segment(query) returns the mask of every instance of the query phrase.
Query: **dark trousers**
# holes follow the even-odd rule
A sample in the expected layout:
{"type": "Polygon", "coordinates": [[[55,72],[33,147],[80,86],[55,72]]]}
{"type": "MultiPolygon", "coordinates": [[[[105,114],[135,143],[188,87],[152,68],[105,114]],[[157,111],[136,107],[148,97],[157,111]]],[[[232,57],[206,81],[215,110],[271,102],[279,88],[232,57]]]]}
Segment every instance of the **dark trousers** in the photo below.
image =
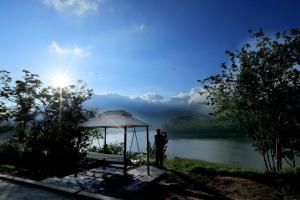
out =
{"type": "Polygon", "coordinates": [[[164,149],[158,148],[156,148],[156,161],[155,159],[156,166],[161,167],[163,167],[164,151],[164,149]]]}

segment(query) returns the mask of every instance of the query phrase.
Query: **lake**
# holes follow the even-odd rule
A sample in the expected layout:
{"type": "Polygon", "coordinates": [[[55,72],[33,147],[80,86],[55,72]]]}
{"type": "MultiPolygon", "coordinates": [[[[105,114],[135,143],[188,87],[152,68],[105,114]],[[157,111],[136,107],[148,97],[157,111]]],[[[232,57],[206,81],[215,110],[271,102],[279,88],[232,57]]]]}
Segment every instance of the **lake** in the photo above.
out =
{"type": "MultiPolygon", "coordinates": [[[[231,164],[243,167],[252,168],[259,170],[265,170],[264,163],[262,157],[255,151],[250,139],[246,138],[228,138],[224,139],[212,138],[177,138],[170,138],[167,147],[167,157],[171,158],[176,156],[181,157],[209,161],[218,163],[231,164]]],[[[107,139],[107,143],[123,142],[124,136],[122,130],[108,129],[107,139]]],[[[137,132],[138,141],[140,148],[142,152],[146,152],[146,133],[141,131],[137,132]]],[[[132,130],[129,129],[128,136],[128,148],[129,150],[132,137],[132,130]]],[[[154,139],[155,131],[150,131],[150,141],[153,145],[154,139]]],[[[135,139],[132,146],[132,151],[137,151],[137,147],[135,139]]],[[[97,146],[97,142],[95,140],[93,144],[97,146]]]]}
{"type": "MultiPolygon", "coordinates": [[[[248,138],[228,138],[224,139],[218,138],[185,138],[183,133],[181,138],[178,137],[169,139],[167,146],[167,157],[171,158],[176,156],[179,157],[209,161],[218,163],[231,164],[236,165],[242,167],[251,168],[262,171],[266,169],[265,168],[262,156],[257,153],[252,145],[252,141],[248,138]]],[[[124,136],[122,129],[108,129],[107,134],[107,143],[123,142],[124,136]]],[[[140,131],[140,128],[137,133],[138,141],[141,152],[146,152],[146,135],[145,131],[140,131]]],[[[132,138],[132,131],[130,128],[128,131],[128,150],[130,149],[130,145],[132,138]]],[[[151,144],[155,143],[154,142],[154,136],[156,132],[151,130],[149,135],[151,144]]],[[[0,140],[8,139],[11,135],[11,133],[4,134],[0,134],[0,140]]],[[[137,151],[137,146],[134,139],[132,146],[132,151],[137,151]]],[[[98,146],[97,140],[93,140],[93,145],[98,146]]],[[[300,158],[298,158],[296,162],[299,166],[300,162],[300,158]]],[[[100,145],[103,145],[103,140],[100,140],[100,145]]]]}

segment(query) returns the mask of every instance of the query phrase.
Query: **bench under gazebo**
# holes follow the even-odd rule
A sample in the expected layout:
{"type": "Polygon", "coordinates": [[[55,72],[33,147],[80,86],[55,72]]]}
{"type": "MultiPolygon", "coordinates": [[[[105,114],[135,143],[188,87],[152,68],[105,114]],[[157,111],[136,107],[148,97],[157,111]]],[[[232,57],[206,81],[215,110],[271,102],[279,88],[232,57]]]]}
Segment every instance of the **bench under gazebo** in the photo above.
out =
{"type": "Polygon", "coordinates": [[[129,128],[145,128],[146,132],[145,137],[146,135],[147,141],[147,174],[150,175],[149,158],[149,125],[146,123],[134,117],[129,113],[123,110],[115,110],[111,111],[107,111],[102,113],[96,117],[89,120],[79,125],[82,127],[99,128],[104,128],[104,148],[106,145],[106,136],[108,128],[119,128],[124,129],[124,141],[123,160],[119,155],[115,155],[101,154],[89,152],[88,155],[90,158],[97,159],[103,158],[108,161],[110,160],[117,159],[123,161],[124,166],[123,171],[124,175],[128,174],[127,173],[127,164],[128,166],[127,159],[128,161],[127,154],[127,133],[129,128]]]}

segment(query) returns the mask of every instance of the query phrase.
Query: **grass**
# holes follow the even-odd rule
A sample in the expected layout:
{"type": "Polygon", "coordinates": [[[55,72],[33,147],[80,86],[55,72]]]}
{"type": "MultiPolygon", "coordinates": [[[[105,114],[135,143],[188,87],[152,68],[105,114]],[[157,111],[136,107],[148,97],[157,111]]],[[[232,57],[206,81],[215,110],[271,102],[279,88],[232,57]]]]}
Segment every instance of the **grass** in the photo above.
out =
{"type": "MultiPolygon", "coordinates": [[[[244,168],[237,166],[233,165],[216,163],[200,160],[189,159],[177,157],[174,158],[169,160],[165,160],[164,166],[168,169],[180,171],[203,171],[210,172],[215,174],[242,175],[248,175],[255,176],[266,175],[264,172],[249,168],[244,168]]],[[[295,176],[300,177],[300,167],[286,167],[284,168],[278,172],[277,176],[281,177],[290,176],[295,176]]],[[[154,159],[153,161],[151,160],[154,164],[154,159]]]]}
{"type": "Polygon", "coordinates": [[[288,174],[289,176],[289,174],[300,175],[300,167],[292,168],[294,167],[286,167],[282,168],[279,172],[279,174],[284,175],[288,174]]]}
{"type": "Polygon", "coordinates": [[[9,173],[15,170],[16,170],[16,166],[12,165],[4,164],[0,164],[0,173],[9,173]]]}
{"type": "Polygon", "coordinates": [[[13,165],[8,165],[4,164],[6,165],[0,164],[0,169],[9,169],[10,170],[15,169],[17,168],[13,165]]]}
{"type": "Polygon", "coordinates": [[[185,170],[187,171],[201,169],[209,169],[213,170],[218,173],[225,172],[237,173],[235,172],[243,173],[261,173],[253,169],[242,168],[234,165],[221,164],[199,160],[188,159],[184,158],[176,157],[174,158],[166,161],[164,165],[166,168],[176,170],[185,170]]]}
{"type": "Polygon", "coordinates": [[[242,168],[237,166],[231,165],[214,163],[200,160],[187,159],[183,158],[176,157],[166,161],[164,165],[167,169],[179,171],[186,171],[193,172],[204,175],[209,176],[224,176],[250,179],[256,182],[271,186],[278,189],[282,194],[282,196],[286,196],[295,195],[300,197],[299,191],[300,187],[299,181],[300,179],[300,168],[284,168],[277,174],[268,174],[252,169],[242,168]]]}

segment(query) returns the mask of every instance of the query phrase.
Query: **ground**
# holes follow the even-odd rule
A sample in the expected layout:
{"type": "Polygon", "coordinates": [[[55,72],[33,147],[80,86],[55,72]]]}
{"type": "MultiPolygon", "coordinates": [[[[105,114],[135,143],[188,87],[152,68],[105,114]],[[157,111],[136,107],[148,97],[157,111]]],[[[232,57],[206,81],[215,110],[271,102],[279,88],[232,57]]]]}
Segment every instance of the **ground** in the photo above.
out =
{"type": "Polygon", "coordinates": [[[195,200],[200,199],[208,200],[212,199],[252,200],[259,200],[300,199],[300,196],[292,194],[288,195],[284,194],[278,189],[258,182],[250,179],[229,176],[215,175],[208,175],[207,173],[195,172],[185,172],[171,171],[164,175],[160,181],[149,188],[140,192],[140,194],[134,196],[135,199],[139,199],[143,196],[143,199],[191,199],[195,200]]]}
{"type": "MultiPolygon", "coordinates": [[[[258,172],[254,170],[241,168],[234,166],[207,162],[203,161],[178,158],[171,159],[173,160],[168,160],[165,164],[167,172],[152,184],[138,192],[130,192],[122,198],[135,200],[142,199],[191,199],[195,200],[199,199],[210,200],[214,199],[235,200],[293,200],[300,199],[300,169],[296,168],[291,171],[282,172],[276,175],[266,174],[262,172],[258,172]]],[[[0,198],[3,198],[3,192],[7,195],[21,195],[22,193],[29,194],[28,190],[22,186],[20,190],[15,186],[6,186],[7,182],[5,182],[4,186],[0,187],[0,198]],[[17,190],[20,194],[16,194],[17,190]]],[[[25,174],[16,173],[15,168],[1,167],[0,172],[17,176],[25,174]]],[[[30,174],[26,173],[24,177],[29,178],[30,174]]],[[[49,195],[57,195],[50,192],[49,195]]],[[[37,196],[40,194],[35,192],[37,196]]],[[[65,198],[60,196],[57,198],[65,198]]]]}
{"type": "Polygon", "coordinates": [[[44,200],[53,200],[51,199],[60,200],[69,200],[74,199],[76,198],[72,197],[62,194],[49,191],[29,186],[22,185],[14,183],[7,181],[0,180],[0,200],[39,200],[43,199],[44,200]]]}
{"type": "Polygon", "coordinates": [[[247,169],[236,166],[214,163],[204,161],[179,158],[176,158],[166,161],[165,165],[168,169],[168,172],[156,183],[146,190],[142,191],[138,194],[134,195],[136,199],[144,198],[151,199],[214,199],[251,200],[280,200],[291,200],[300,199],[300,168],[296,168],[289,170],[283,171],[276,175],[269,174],[251,169],[247,169]]]}
{"type": "MultiPolygon", "coordinates": [[[[269,186],[247,178],[218,175],[210,175],[206,172],[180,171],[169,171],[164,175],[155,183],[137,193],[133,193],[127,196],[126,199],[172,199],[211,200],[215,199],[226,200],[277,200],[281,199],[292,200],[300,199],[299,196],[291,194],[290,196],[284,195],[277,189],[272,186],[269,186]]],[[[31,187],[0,180],[0,199],[46,199],[74,199],[73,197],[67,196],[49,191],[31,187]]]]}

